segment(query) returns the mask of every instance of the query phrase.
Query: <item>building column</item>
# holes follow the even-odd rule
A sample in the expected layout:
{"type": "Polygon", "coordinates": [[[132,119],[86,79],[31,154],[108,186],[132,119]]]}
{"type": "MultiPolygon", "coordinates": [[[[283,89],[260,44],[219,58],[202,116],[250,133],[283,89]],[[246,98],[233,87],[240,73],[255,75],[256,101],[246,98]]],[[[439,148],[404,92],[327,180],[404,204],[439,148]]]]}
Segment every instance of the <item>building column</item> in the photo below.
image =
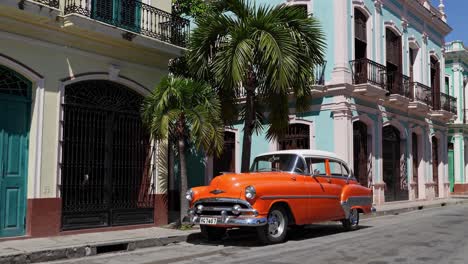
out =
{"type": "Polygon", "coordinates": [[[468,99],[468,93],[465,93],[465,97],[464,98],[463,85],[463,76],[464,68],[459,64],[454,64],[452,68],[453,72],[453,76],[454,94],[453,96],[457,98],[457,114],[458,112],[457,118],[455,122],[460,124],[463,123],[463,116],[462,111],[464,111],[463,106],[463,101],[464,99],[468,99]]]}
{"type": "Polygon", "coordinates": [[[382,60],[382,49],[383,51],[382,44],[382,4],[381,0],[374,0],[375,9],[374,16],[375,22],[374,27],[375,35],[374,33],[375,41],[374,45],[375,49],[375,60],[377,63],[384,64],[382,60]]]}
{"type": "Polygon", "coordinates": [[[441,198],[447,197],[448,195],[446,188],[446,184],[448,181],[447,175],[445,170],[448,153],[446,147],[446,133],[445,131],[440,134],[440,136],[438,139],[438,158],[439,156],[438,173],[439,177],[438,178],[438,182],[434,183],[437,184],[439,191],[438,197],[441,198]]]}
{"type": "Polygon", "coordinates": [[[335,21],[334,30],[334,36],[335,40],[334,51],[335,65],[332,74],[332,79],[331,83],[336,84],[351,83],[352,81],[351,72],[349,68],[349,63],[350,57],[348,53],[349,38],[348,25],[349,16],[348,13],[348,1],[338,0],[334,0],[334,23],[335,21]]]}
{"type": "Polygon", "coordinates": [[[353,135],[352,116],[352,112],[346,108],[347,109],[336,110],[332,110],[334,122],[334,131],[335,153],[352,167],[353,167],[353,135]]]}
{"type": "Polygon", "coordinates": [[[467,149],[468,144],[468,140],[466,139],[464,139],[464,162],[465,160],[464,169],[464,173],[465,177],[464,182],[468,182],[468,147],[467,149]]]}
{"type": "Polygon", "coordinates": [[[427,85],[427,86],[431,87],[430,78],[430,66],[428,66],[428,61],[429,55],[427,50],[428,36],[425,32],[422,36],[423,38],[421,50],[421,62],[422,68],[421,66],[422,77],[421,75],[423,84],[427,85]]]}
{"type": "Polygon", "coordinates": [[[424,198],[427,199],[433,199],[434,195],[433,189],[432,186],[433,182],[432,161],[432,139],[430,133],[431,130],[429,126],[424,130],[426,130],[423,136],[425,151],[425,160],[427,161],[425,164],[425,169],[424,186],[423,191],[424,189],[424,198]]]}
{"type": "Polygon", "coordinates": [[[382,132],[383,126],[382,117],[381,113],[379,113],[375,128],[375,136],[374,143],[376,147],[375,156],[375,173],[373,181],[373,200],[375,204],[379,205],[385,203],[385,198],[384,194],[385,184],[383,181],[383,173],[382,169],[383,165],[382,152],[382,132]]]}
{"type": "Polygon", "coordinates": [[[455,184],[465,183],[465,150],[463,134],[457,131],[454,135],[454,172],[455,184]]]}
{"type": "Polygon", "coordinates": [[[410,128],[408,135],[406,143],[407,151],[408,155],[407,156],[407,172],[408,182],[409,196],[409,200],[415,200],[416,198],[414,188],[418,187],[414,185],[413,178],[413,154],[414,156],[412,145],[413,144],[412,137],[412,131],[410,128]]]}

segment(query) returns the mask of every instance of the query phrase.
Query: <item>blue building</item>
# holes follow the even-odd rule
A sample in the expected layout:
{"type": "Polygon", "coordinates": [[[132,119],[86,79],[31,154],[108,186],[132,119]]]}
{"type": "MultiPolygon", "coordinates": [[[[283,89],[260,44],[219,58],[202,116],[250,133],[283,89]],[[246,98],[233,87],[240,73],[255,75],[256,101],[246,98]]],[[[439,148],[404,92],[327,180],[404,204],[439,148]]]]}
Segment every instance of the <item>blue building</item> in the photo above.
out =
{"type": "MultiPolygon", "coordinates": [[[[261,0],[260,4],[275,4],[298,5],[320,21],[326,36],[326,64],[317,79],[318,83],[313,89],[313,97],[308,110],[300,113],[290,108],[290,126],[288,135],[276,141],[266,141],[264,132],[253,136],[252,156],[269,151],[294,148],[310,148],[335,152],[350,164],[362,184],[372,187],[374,191],[374,203],[379,204],[390,201],[443,198],[449,195],[447,124],[456,117],[457,109],[454,94],[440,88],[445,86],[444,71],[445,67],[444,38],[452,30],[447,23],[443,2],[437,9],[429,1],[379,0],[261,0]]],[[[203,184],[222,171],[240,171],[243,130],[243,123],[226,131],[227,141],[223,157],[216,159],[208,157],[202,162],[193,162],[191,169],[205,177],[192,177],[192,185],[203,184]]]]}
{"type": "Polygon", "coordinates": [[[448,147],[449,163],[449,178],[451,191],[457,193],[468,193],[468,150],[467,146],[468,142],[467,109],[467,98],[466,89],[468,89],[468,72],[464,69],[468,69],[468,50],[464,45],[462,41],[454,41],[446,44],[446,50],[445,87],[445,92],[452,94],[457,98],[457,110],[458,114],[456,119],[453,123],[449,125],[449,143],[448,147]]]}

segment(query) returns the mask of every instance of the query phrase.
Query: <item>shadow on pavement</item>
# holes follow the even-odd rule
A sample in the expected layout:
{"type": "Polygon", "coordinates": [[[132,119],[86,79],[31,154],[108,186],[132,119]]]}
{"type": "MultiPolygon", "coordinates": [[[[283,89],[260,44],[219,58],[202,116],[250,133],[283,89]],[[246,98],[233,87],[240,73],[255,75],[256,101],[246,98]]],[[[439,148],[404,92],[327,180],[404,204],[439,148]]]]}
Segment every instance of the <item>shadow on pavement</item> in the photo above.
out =
{"type": "MultiPolygon", "coordinates": [[[[210,241],[204,238],[201,233],[190,234],[186,242],[195,245],[219,246],[252,247],[258,247],[265,246],[257,240],[255,228],[244,228],[240,229],[230,229],[220,241],[210,241]]],[[[301,228],[288,228],[288,241],[298,241],[323,237],[346,232],[342,227],[341,224],[324,224],[320,225],[316,224],[317,225],[308,225],[301,228]]],[[[368,228],[371,226],[359,226],[359,230],[368,228]]]]}

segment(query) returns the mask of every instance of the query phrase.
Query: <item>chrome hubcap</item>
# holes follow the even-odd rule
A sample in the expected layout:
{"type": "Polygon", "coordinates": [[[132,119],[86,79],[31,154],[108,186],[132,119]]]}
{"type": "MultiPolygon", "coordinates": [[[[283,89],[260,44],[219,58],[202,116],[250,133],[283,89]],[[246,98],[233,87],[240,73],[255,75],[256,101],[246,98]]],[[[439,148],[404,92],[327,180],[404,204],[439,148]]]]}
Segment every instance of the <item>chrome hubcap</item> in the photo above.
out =
{"type": "Polygon", "coordinates": [[[276,238],[282,235],[285,227],[285,223],[283,214],[279,211],[275,210],[269,214],[268,221],[268,229],[269,235],[276,238]]]}
{"type": "Polygon", "coordinates": [[[352,226],[357,226],[359,221],[359,217],[357,209],[352,209],[350,212],[350,214],[349,219],[352,226]]]}

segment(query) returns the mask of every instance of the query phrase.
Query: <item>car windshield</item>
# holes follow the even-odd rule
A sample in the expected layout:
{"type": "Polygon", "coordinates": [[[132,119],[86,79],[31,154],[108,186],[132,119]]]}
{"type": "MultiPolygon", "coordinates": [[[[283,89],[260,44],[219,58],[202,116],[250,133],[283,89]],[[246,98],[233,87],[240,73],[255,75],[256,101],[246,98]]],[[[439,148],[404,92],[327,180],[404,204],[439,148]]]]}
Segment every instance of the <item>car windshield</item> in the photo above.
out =
{"type": "Polygon", "coordinates": [[[293,154],[276,154],[272,155],[265,155],[256,157],[251,167],[250,172],[263,172],[278,171],[293,172],[304,173],[304,164],[300,156],[293,154]]]}

